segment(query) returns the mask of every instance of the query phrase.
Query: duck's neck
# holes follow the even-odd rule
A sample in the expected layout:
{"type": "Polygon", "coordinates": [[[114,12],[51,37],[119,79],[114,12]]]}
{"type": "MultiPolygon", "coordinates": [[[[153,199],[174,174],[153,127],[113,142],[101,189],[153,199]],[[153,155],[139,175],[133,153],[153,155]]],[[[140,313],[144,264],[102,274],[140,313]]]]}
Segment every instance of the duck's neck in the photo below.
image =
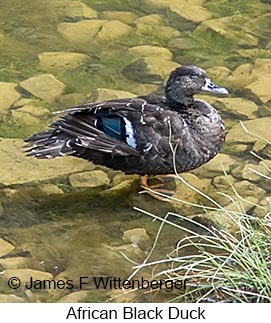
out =
{"type": "Polygon", "coordinates": [[[194,103],[194,99],[193,94],[189,95],[186,91],[178,91],[174,90],[169,86],[167,86],[165,92],[166,98],[169,103],[170,106],[175,107],[179,109],[181,108],[184,109],[188,108],[190,105],[194,103]]]}

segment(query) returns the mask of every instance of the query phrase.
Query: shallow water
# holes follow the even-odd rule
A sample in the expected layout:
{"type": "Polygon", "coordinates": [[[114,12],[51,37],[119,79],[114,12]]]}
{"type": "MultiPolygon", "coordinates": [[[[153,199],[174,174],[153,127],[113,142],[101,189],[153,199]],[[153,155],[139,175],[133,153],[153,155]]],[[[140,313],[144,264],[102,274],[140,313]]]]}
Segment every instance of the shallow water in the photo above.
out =
{"type": "MultiPolygon", "coordinates": [[[[98,99],[108,99],[112,96],[125,94],[96,89],[109,89],[125,91],[139,95],[153,92],[162,93],[164,80],[174,64],[196,64],[206,69],[215,81],[229,88],[232,98],[246,99],[244,107],[236,101],[215,101],[215,105],[221,113],[229,130],[241,121],[269,118],[265,121],[270,124],[270,94],[247,88],[230,77],[231,73],[244,64],[253,64],[247,68],[268,72],[261,76],[268,84],[271,67],[270,1],[193,1],[198,5],[192,18],[180,18],[169,4],[179,4],[183,1],[133,1],[127,0],[81,1],[97,12],[80,11],[77,4],[74,8],[68,0],[25,1],[11,0],[2,0],[0,14],[0,82],[16,82],[20,99],[12,92],[9,106],[0,106],[0,118],[1,156],[11,155],[10,159],[3,156],[0,205],[0,237],[13,245],[15,249],[3,255],[0,264],[3,270],[0,286],[0,295],[13,294],[28,302],[61,300],[65,296],[78,291],[89,291],[88,294],[80,294],[73,301],[104,301],[122,291],[96,290],[91,286],[78,287],[79,276],[113,276],[125,279],[132,273],[135,263],[141,263],[151,248],[160,223],[132,208],[137,206],[163,217],[169,211],[178,211],[183,214],[191,215],[202,213],[181,203],[177,206],[156,201],[144,194],[138,194],[138,181],[131,179],[125,190],[115,195],[102,193],[112,186],[116,187],[113,179],[120,175],[120,182],[128,179],[116,172],[97,166],[96,170],[101,170],[108,175],[109,182],[94,188],[71,186],[70,174],[89,170],[84,162],[75,168],[73,160],[61,169],[62,161],[34,161],[23,157],[20,141],[16,142],[16,147],[6,142],[7,138],[22,139],[46,127],[54,118],[51,113],[78,104],[98,99]],[[74,289],[28,290],[22,287],[12,290],[7,285],[8,276],[14,273],[13,268],[26,278],[33,272],[19,272],[24,269],[37,271],[35,278],[39,280],[39,272],[52,273],[47,279],[65,280],[70,279],[74,281],[74,289]],[[65,89],[52,100],[43,99],[28,92],[19,83],[31,77],[48,72],[65,84],[65,89]],[[123,25],[111,26],[112,30],[101,27],[105,34],[100,34],[100,28],[92,38],[80,31],[78,35],[61,31],[60,24],[67,23],[74,24],[95,19],[110,21],[122,21],[123,25]],[[43,65],[38,55],[45,52],[76,52],[89,56],[73,66],[43,65]],[[147,55],[157,67],[149,70],[141,65],[133,65],[138,58],[142,59],[146,54],[135,54],[127,49],[142,45],[166,47],[174,56],[147,55]],[[123,234],[127,229],[144,228],[148,234],[141,238],[135,233],[131,241],[124,241],[123,234]],[[212,19],[220,19],[234,17],[210,28],[205,30],[204,23],[212,19]],[[40,179],[31,173],[32,167],[41,171],[45,168],[50,175],[40,179]],[[39,112],[24,112],[23,106],[36,106],[39,112]],[[156,15],[142,22],[136,20],[150,15],[156,15]],[[127,11],[120,15],[117,11],[127,11]],[[53,170],[57,162],[59,167],[53,170]]],[[[246,197],[260,197],[252,203],[263,205],[270,194],[270,185],[262,179],[248,175],[237,167],[248,161],[259,168],[259,160],[248,152],[252,149],[266,161],[270,160],[270,147],[263,141],[231,138],[223,147],[222,164],[227,154],[233,159],[225,160],[227,171],[236,183],[243,182],[242,191],[246,197]],[[249,192],[245,180],[252,185],[249,192]],[[256,186],[261,190],[255,193],[256,186]]],[[[216,196],[217,190],[227,192],[228,186],[220,181],[223,176],[222,165],[216,165],[215,171],[210,167],[194,173],[200,179],[205,191],[225,205],[230,201],[216,196]]],[[[183,233],[169,226],[165,226],[151,259],[160,259],[173,250],[183,233]]],[[[168,293],[148,294],[128,295],[117,300],[163,301],[168,299],[168,293]]],[[[181,186],[178,197],[190,202],[207,203],[204,199],[196,197],[181,186]]],[[[265,123],[258,131],[270,141],[270,134],[264,132],[265,123]]],[[[141,274],[147,278],[151,277],[152,271],[152,267],[141,274]]],[[[8,297],[2,301],[12,301],[8,297]]],[[[245,68],[243,74],[247,78],[245,68]]],[[[256,211],[248,208],[248,212],[256,211]]]]}

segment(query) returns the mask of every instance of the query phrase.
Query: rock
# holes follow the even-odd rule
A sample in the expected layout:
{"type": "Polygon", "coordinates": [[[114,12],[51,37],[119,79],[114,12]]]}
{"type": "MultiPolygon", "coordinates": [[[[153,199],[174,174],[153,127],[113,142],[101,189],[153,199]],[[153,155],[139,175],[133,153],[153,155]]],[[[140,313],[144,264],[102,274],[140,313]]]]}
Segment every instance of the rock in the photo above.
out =
{"type": "Polygon", "coordinates": [[[236,46],[243,47],[243,46],[256,47],[258,44],[258,39],[249,33],[245,33],[238,30],[237,26],[241,26],[244,22],[244,18],[239,15],[234,15],[232,16],[228,16],[216,19],[211,19],[203,21],[193,32],[193,36],[197,38],[201,42],[205,41],[209,42],[209,46],[211,45],[209,41],[214,42],[214,46],[217,43],[226,48],[236,48],[236,46]]]}
{"type": "Polygon", "coordinates": [[[252,48],[248,49],[241,49],[237,50],[232,53],[232,57],[244,58],[248,59],[251,61],[253,61],[259,58],[271,58],[271,51],[266,49],[258,48],[252,48]]]}
{"type": "Polygon", "coordinates": [[[0,257],[4,256],[8,254],[16,248],[13,245],[6,241],[0,238],[0,257]]]}
{"type": "Polygon", "coordinates": [[[269,216],[271,207],[271,201],[269,197],[262,199],[258,204],[253,210],[253,215],[258,217],[260,218],[264,218],[268,216],[269,216]]]}
{"type": "Polygon", "coordinates": [[[264,189],[260,188],[259,186],[252,183],[246,180],[242,181],[239,181],[235,183],[234,187],[237,191],[239,195],[243,198],[249,197],[257,197],[257,199],[262,199],[264,198],[266,193],[264,189]]]}
{"type": "MultiPolygon", "coordinates": [[[[266,144],[262,151],[261,152],[264,156],[270,159],[271,159],[271,146],[270,144],[266,144]]],[[[254,146],[253,149],[254,151],[254,146]]]]}
{"type": "Polygon", "coordinates": [[[198,176],[205,178],[212,178],[216,176],[222,175],[225,172],[230,174],[231,170],[237,167],[238,163],[237,159],[228,155],[221,153],[218,154],[218,155],[209,161],[207,163],[192,171],[192,173],[198,176]]]}
{"type": "Polygon", "coordinates": [[[108,21],[104,23],[103,24],[101,29],[97,35],[98,38],[102,40],[114,40],[119,39],[124,36],[127,36],[132,30],[133,29],[129,26],[120,21],[114,20],[116,21],[108,21]]]}
{"type": "Polygon", "coordinates": [[[86,102],[88,98],[82,93],[70,93],[68,94],[64,94],[59,97],[57,101],[63,106],[68,108],[77,105],[82,104],[86,102]]]}
{"type": "Polygon", "coordinates": [[[259,97],[262,103],[267,103],[270,99],[271,101],[271,76],[269,75],[267,75],[262,78],[257,80],[258,81],[253,82],[246,86],[246,89],[250,90],[252,93],[259,97]]]}
{"type": "Polygon", "coordinates": [[[84,3],[80,1],[72,1],[65,7],[64,14],[69,18],[96,18],[98,14],[97,11],[91,8],[84,3]]]}
{"type": "Polygon", "coordinates": [[[123,69],[123,72],[125,76],[137,82],[141,82],[142,78],[143,80],[148,83],[156,82],[160,82],[167,78],[171,71],[180,66],[180,65],[174,62],[168,61],[167,59],[156,57],[145,57],[138,59],[134,62],[123,69]]]}
{"type": "Polygon", "coordinates": [[[247,196],[245,200],[240,201],[240,200],[238,197],[236,201],[227,206],[227,210],[233,212],[244,214],[244,213],[249,214],[252,209],[259,203],[259,199],[257,197],[253,196],[247,196]]]}
{"type": "Polygon", "coordinates": [[[16,83],[6,82],[0,82],[0,114],[4,113],[7,110],[17,101],[19,100],[21,96],[15,89],[17,86],[17,84],[16,83]]]}
{"type": "Polygon", "coordinates": [[[230,75],[231,71],[231,70],[224,66],[213,66],[213,67],[205,69],[208,75],[213,79],[217,80],[219,82],[224,82],[225,79],[230,75]]]}
{"type": "Polygon", "coordinates": [[[58,300],[58,303],[82,303],[87,299],[89,292],[90,291],[76,291],[78,292],[73,292],[65,296],[58,300]]]}
{"type": "Polygon", "coordinates": [[[132,228],[134,229],[125,230],[123,233],[123,234],[122,238],[125,243],[130,243],[135,246],[150,239],[149,235],[147,233],[145,228],[132,228]]]}
{"type": "Polygon", "coordinates": [[[130,181],[138,181],[139,177],[139,176],[135,174],[131,174],[127,175],[121,172],[117,174],[116,174],[113,179],[112,182],[113,187],[118,185],[122,183],[127,180],[130,181]]]}
{"type": "Polygon", "coordinates": [[[85,20],[74,23],[60,23],[57,28],[58,32],[66,39],[76,44],[80,44],[91,43],[94,39],[109,40],[115,40],[127,35],[131,32],[132,28],[122,22],[115,20],[116,21],[96,20],[85,20]]]}
{"type": "Polygon", "coordinates": [[[195,208],[190,204],[192,203],[197,204],[201,204],[199,202],[202,198],[195,189],[197,189],[202,192],[206,191],[211,181],[204,179],[200,179],[195,175],[191,173],[183,173],[179,176],[187,183],[185,183],[180,180],[176,179],[176,190],[173,196],[175,198],[170,202],[179,213],[180,209],[182,213],[188,215],[195,212],[195,208]]]}
{"type": "MultiPolygon", "coordinates": [[[[196,217],[204,221],[210,221],[219,227],[224,229],[231,233],[235,233],[240,231],[240,226],[237,224],[240,217],[240,214],[244,214],[245,211],[248,215],[255,206],[259,201],[257,198],[250,196],[252,197],[247,197],[245,201],[241,201],[238,198],[237,201],[233,202],[227,206],[224,210],[219,211],[215,211],[209,212],[203,215],[197,215],[196,217]]],[[[194,217],[193,219],[197,220],[194,217]]]]}
{"type": "Polygon", "coordinates": [[[171,49],[184,51],[185,50],[197,49],[201,46],[196,41],[191,38],[187,38],[187,36],[183,36],[185,37],[175,38],[171,40],[167,43],[167,47],[171,49]]]}
{"type": "Polygon", "coordinates": [[[270,32],[269,34],[271,16],[270,12],[269,12],[262,15],[255,15],[255,19],[248,19],[246,23],[244,24],[243,29],[261,39],[265,38],[263,39],[269,40],[270,38],[270,32]]]}
{"type": "Polygon", "coordinates": [[[24,303],[25,301],[24,299],[15,295],[9,294],[0,294],[0,303],[24,303]]]}
{"type": "Polygon", "coordinates": [[[134,89],[136,94],[139,96],[146,95],[153,93],[156,93],[158,91],[159,87],[157,84],[142,84],[144,83],[140,84],[134,89]]]}
{"type": "Polygon", "coordinates": [[[43,52],[38,55],[40,63],[40,68],[43,70],[48,71],[57,69],[64,70],[72,69],[83,64],[84,63],[89,59],[89,56],[81,53],[69,52],[43,52]]]}
{"type": "Polygon", "coordinates": [[[240,124],[238,124],[232,127],[229,132],[226,139],[229,144],[243,143],[247,144],[254,143],[259,140],[265,142],[267,139],[267,141],[271,141],[271,136],[270,127],[271,117],[266,117],[264,118],[260,118],[252,120],[244,121],[242,122],[243,126],[240,124]],[[244,125],[245,129],[243,127],[244,125]]]}
{"type": "Polygon", "coordinates": [[[164,25],[165,23],[165,21],[162,15],[156,14],[150,14],[152,15],[148,15],[138,18],[135,22],[135,24],[139,24],[154,25],[164,25]]]}
{"type": "Polygon", "coordinates": [[[44,195],[50,196],[51,195],[62,195],[64,194],[63,190],[60,189],[57,185],[51,184],[46,184],[41,187],[40,188],[41,193],[44,195]]]}
{"type": "Polygon", "coordinates": [[[83,20],[78,22],[72,23],[62,23],[58,24],[57,29],[58,32],[66,39],[75,44],[80,44],[91,43],[101,29],[102,25],[107,21],[103,20],[94,19],[92,20],[83,20]]]}
{"type": "Polygon", "coordinates": [[[236,180],[233,176],[229,175],[221,175],[214,177],[212,181],[212,185],[217,189],[222,190],[228,190],[233,186],[236,181],[236,180]]]}
{"type": "Polygon", "coordinates": [[[14,103],[13,107],[11,108],[19,108],[25,106],[34,104],[35,100],[38,101],[35,99],[22,98],[20,99],[14,103]]]}
{"type": "Polygon", "coordinates": [[[227,112],[232,114],[239,120],[252,119],[256,118],[256,113],[258,110],[258,106],[252,101],[242,98],[217,98],[208,96],[199,96],[199,98],[204,100],[205,98],[206,97],[206,101],[215,106],[219,111],[223,111],[223,113],[227,112]]]}
{"type": "Polygon", "coordinates": [[[16,277],[20,279],[21,283],[21,288],[23,288],[25,284],[29,284],[30,278],[31,278],[34,280],[51,280],[53,279],[53,275],[51,273],[47,272],[30,269],[26,269],[22,268],[24,269],[8,269],[3,273],[3,277],[6,279],[8,279],[11,277],[16,277]]]}
{"type": "Polygon", "coordinates": [[[262,165],[257,165],[249,163],[242,165],[238,167],[232,171],[232,175],[236,177],[237,178],[239,178],[251,181],[252,182],[257,182],[262,179],[263,179],[263,176],[267,176],[271,173],[270,172],[267,168],[262,165]]]}
{"type": "Polygon", "coordinates": [[[160,44],[164,44],[173,39],[181,36],[181,32],[174,28],[169,26],[159,25],[153,25],[140,23],[136,23],[136,32],[138,35],[152,40],[152,42],[160,44]]]}
{"type": "Polygon", "coordinates": [[[198,5],[194,5],[189,2],[184,2],[182,3],[175,3],[170,5],[167,12],[168,12],[169,21],[182,30],[190,30],[194,29],[196,25],[203,21],[210,19],[211,19],[212,15],[207,9],[203,7],[198,5]]]}
{"type": "Polygon", "coordinates": [[[59,178],[69,174],[86,170],[93,169],[94,165],[90,162],[73,157],[58,158],[49,160],[43,159],[38,159],[27,157],[25,155],[22,148],[24,144],[23,140],[19,139],[12,139],[2,138],[0,141],[0,158],[1,162],[0,175],[0,184],[4,186],[35,182],[42,182],[40,181],[59,178]]]}
{"type": "Polygon", "coordinates": [[[125,98],[136,97],[137,95],[133,93],[126,91],[120,90],[116,90],[103,88],[99,88],[97,89],[98,95],[96,101],[100,102],[101,101],[105,101],[115,99],[125,98]]]}
{"type": "Polygon", "coordinates": [[[134,12],[124,11],[106,11],[106,10],[101,13],[101,17],[102,19],[111,20],[117,20],[129,25],[130,24],[132,24],[138,17],[134,12]]]}
{"type": "Polygon", "coordinates": [[[239,66],[231,73],[227,79],[227,81],[232,87],[237,88],[242,88],[244,87],[253,81],[253,77],[251,75],[252,68],[252,64],[248,63],[247,64],[243,64],[239,66]]]}
{"type": "Polygon", "coordinates": [[[73,187],[80,188],[84,187],[93,188],[100,187],[109,186],[110,182],[110,181],[106,173],[100,170],[92,170],[94,171],[89,171],[70,175],[69,178],[70,183],[73,187]]]}
{"type": "Polygon", "coordinates": [[[58,80],[51,74],[43,74],[41,75],[35,76],[20,82],[20,86],[31,94],[43,100],[51,102],[61,95],[65,87],[65,84],[64,84],[58,80]]]}
{"type": "Polygon", "coordinates": [[[18,109],[14,110],[11,111],[12,117],[12,119],[14,123],[22,125],[22,124],[31,126],[31,125],[40,123],[42,118],[47,116],[50,113],[48,109],[41,107],[30,105],[24,105],[23,107],[18,109]]]}
{"type": "Polygon", "coordinates": [[[28,257],[8,257],[6,258],[0,259],[0,265],[5,269],[15,269],[24,268],[28,268],[33,265],[33,259],[32,259],[28,257]]]}
{"type": "Polygon", "coordinates": [[[28,104],[30,105],[25,105],[21,108],[16,110],[12,110],[15,112],[15,111],[19,111],[23,113],[27,113],[31,114],[36,117],[43,117],[47,115],[51,112],[46,108],[32,105],[28,104]]]}
{"type": "Polygon", "coordinates": [[[144,46],[137,46],[129,48],[128,51],[138,57],[156,56],[161,57],[162,57],[168,60],[172,60],[173,56],[173,55],[167,48],[156,46],[142,45],[144,46]]]}
{"type": "Polygon", "coordinates": [[[271,59],[256,59],[254,64],[244,64],[238,67],[227,79],[229,83],[237,88],[244,88],[252,93],[253,95],[258,97],[262,103],[267,103],[271,98],[271,76],[270,78],[271,70],[271,59]]]}
{"type": "MultiPolygon", "coordinates": [[[[169,0],[145,0],[145,3],[150,6],[160,9],[169,7],[175,1],[169,0]]],[[[188,4],[195,5],[201,5],[203,4],[203,0],[193,0],[188,2],[190,3],[188,4]]],[[[178,1],[175,2],[178,3],[178,1]]]]}
{"type": "Polygon", "coordinates": [[[121,181],[120,182],[114,178],[113,181],[113,187],[103,191],[99,193],[100,196],[104,198],[111,198],[109,199],[118,198],[123,198],[130,194],[133,189],[137,186],[138,186],[138,177],[139,176],[135,175],[128,176],[123,176],[121,181]]]}

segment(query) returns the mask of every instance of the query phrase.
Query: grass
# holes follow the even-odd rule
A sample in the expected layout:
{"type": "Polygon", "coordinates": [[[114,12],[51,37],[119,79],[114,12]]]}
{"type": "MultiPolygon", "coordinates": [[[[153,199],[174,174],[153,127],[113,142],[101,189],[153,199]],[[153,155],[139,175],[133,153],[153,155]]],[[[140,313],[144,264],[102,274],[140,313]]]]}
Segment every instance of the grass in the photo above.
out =
{"type": "MultiPolygon", "coordinates": [[[[233,224],[234,233],[222,226],[210,225],[198,222],[190,218],[171,212],[167,213],[164,218],[139,208],[134,209],[160,222],[161,223],[151,250],[143,262],[139,265],[133,262],[134,270],[128,279],[147,273],[151,273],[151,279],[163,279],[172,281],[187,280],[185,292],[167,293],[166,302],[249,302],[256,303],[271,302],[271,209],[268,199],[266,209],[259,205],[253,205],[265,209],[265,216],[261,218],[247,213],[243,204],[249,202],[240,196],[232,185],[235,198],[229,197],[236,205],[236,212],[220,205],[214,200],[185,181],[181,176],[175,173],[179,180],[209,200],[213,206],[196,205],[200,210],[204,210],[205,214],[219,212],[233,224]],[[157,243],[165,225],[169,225],[180,230],[180,238],[175,249],[161,259],[151,260],[154,250],[158,247],[157,243]]],[[[263,176],[263,179],[271,181],[271,177],[252,170],[251,171],[263,176]]],[[[189,202],[179,200],[180,204],[189,202]]],[[[173,146],[172,151],[175,155],[175,150],[173,146]]],[[[165,197],[172,198],[161,194],[165,197]]]]}

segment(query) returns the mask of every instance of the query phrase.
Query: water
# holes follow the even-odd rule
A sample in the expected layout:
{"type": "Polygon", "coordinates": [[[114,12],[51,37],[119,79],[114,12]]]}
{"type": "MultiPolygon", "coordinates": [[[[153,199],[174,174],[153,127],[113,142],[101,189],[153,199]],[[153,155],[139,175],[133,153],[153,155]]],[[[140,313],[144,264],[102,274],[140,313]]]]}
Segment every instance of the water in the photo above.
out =
{"type": "MultiPolygon", "coordinates": [[[[131,179],[126,189],[115,195],[102,194],[116,179],[117,173],[124,180],[118,172],[114,172],[99,166],[95,168],[106,172],[111,183],[94,189],[71,187],[68,174],[88,170],[86,163],[77,160],[66,164],[62,160],[52,161],[34,161],[24,158],[20,148],[22,141],[7,144],[6,138],[22,139],[46,127],[53,119],[51,112],[96,99],[107,99],[116,93],[96,89],[109,89],[126,91],[139,95],[153,92],[162,93],[164,80],[174,62],[181,64],[196,64],[208,70],[214,80],[230,89],[232,97],[250,99],[249,103],[225,110],[221,100],[215,103],[220,109],[228,130],[238,124],[238,120],[253,120],[257,118],[270,118],[270,103],[254,91],[249,91],[241,84],[234,85],[228,78],[229,73],[244,64],[254,64],[257,59],[266,59],[266,65],[271,64],[270,41],[270,3],[266,1],[207,1],[195,9],[196,13],[191,20],[179,17],[174,7],[169,8],[164,1],[104,1],[83,1],[94,10],[97,17],[84,18],[77,7],[70,5],[71,1],[61,0],[34,1],[2,0],[0,14],[0,81],[18,84],[30,77],[45,73],[53,74],[55,78],[65,84],[65,91],[50,101],[35,97],[18,85],[15,89],[22,97],[32,101],[18,101],[11,92],[11,105],[0,109],[0,131],[2,156],[11,155],[10,159],[2,157],[2,168],[0,222],[0,236],[16,247],[11,253],[3,256],[5,260],[15,259],[13,265],[1,262],[2,270],[31,269],[51,273],[55,279],[74,280],[74,290],[65,289],[37,292],[24,289],[12,290],[6,284],[7,278],[3,276],[1,284],[0,294],[13,294],[27,301],[57,301],[72,292],[79,291],[78,276],[116,276],[124,279],[133,272],[133,264],[122,253],[136,263],[141,263],[151,248],[160,223],[141,213],[133,210],[133,206],[139,206],[163,217],[168,211],[175,210],[176,206],[156,201],[147,196],[138,194],[138,181],[131,179]],[[142,69],[137,77],[134,73],[133,64],[137,57],[127,49],[142,45],[148,45],[168,48],[174,57],[151,58],[159,67],[154,74],[142,69]],[[71,36],[73,31],[61,32],[60,24],[67,23],[77,24],[86,19],[99,19],[107,21],[121,20],[125,25],[111,26],[107,35],[98,34],[92,38],[82,32],[71,36]],[[38,55],[45,52],[76,52],[88,55],[87,59],[72,67],[43,66],[38,55]],[[123,232],[134,228],[145,228],[148,234],[143,241],[136,237],[131,242],[123,241],[123,232]],[[54,167],[58,163],[57,175],[51,173],[40,180],[35,180],[34,169],[50,171],[50,167],[54,167]],[[204,29],[210,18],[215,19],[226,18],[210,28],[204,29]],[[30,105],[36,112],[25,112],[22,107],[30,105]],[[122,34],[112,37],[114,33],[123,29],[122,34]],[[120,15],[117,11],[127,11],[120,15]],[[145,19],[138,23],[137,18],[145,19]]],[[[246,177],[235,169],[246,160],[258,166],[259,161],[248,153],[257,140],[237,142],[233,140],[226,143],[223,152],[233,158],[229,163],[229,173],[234,175],[234,182],[244,182],[246,177]]],[[[160,259],[172,250],[183,233],[166,225],[151,259],[160,259]]],[[[208,167],[206,172],[194,172],[200,178],[201,188],[217,198],[217,190],[228,190],[227,184],[219,182],[223,172],[211,173],[208,167]],[[218,185],[214,187],[214,176],[218,185]]],[[[114,296],[116,291],[101,291],[88,287],[82,289],[90,292],[75,300],[101,301],[114,296]]],[[[123,300],[167,301],[168,294],[162,293],[155,295],[126,295],[123,300]]],[[[247,178],[255,187],[259,184],[259,204],[271,193],[267,183],[256,178],[247,178]]],[[[206,202],[182,186],[179,197],[191,202],[206,202]]],[[[270,148],[262,143],[257,143],[256,150],[266,161],[270,155],[270,148]]],[[[177,209],[187,215],[200,214],[199,210],[180,204],[177,209]]],[[[151,268],[142,272],[148,279],[151,275],[151,268]]],[[[221,196],[219,202],[225,205],[229,202],[221,196]]],[[[85,7],[84,15],[91,15],[85,7]]],[[[170,1],[177,4],[182,1],[170,1]]],[[[215,100],[209,97],[211,104],[215,100]]],[[[268,75],[261,75],[268,80],[268,75]]],[[[243,190],[247,194],[246,186],[243,190]]]]}

